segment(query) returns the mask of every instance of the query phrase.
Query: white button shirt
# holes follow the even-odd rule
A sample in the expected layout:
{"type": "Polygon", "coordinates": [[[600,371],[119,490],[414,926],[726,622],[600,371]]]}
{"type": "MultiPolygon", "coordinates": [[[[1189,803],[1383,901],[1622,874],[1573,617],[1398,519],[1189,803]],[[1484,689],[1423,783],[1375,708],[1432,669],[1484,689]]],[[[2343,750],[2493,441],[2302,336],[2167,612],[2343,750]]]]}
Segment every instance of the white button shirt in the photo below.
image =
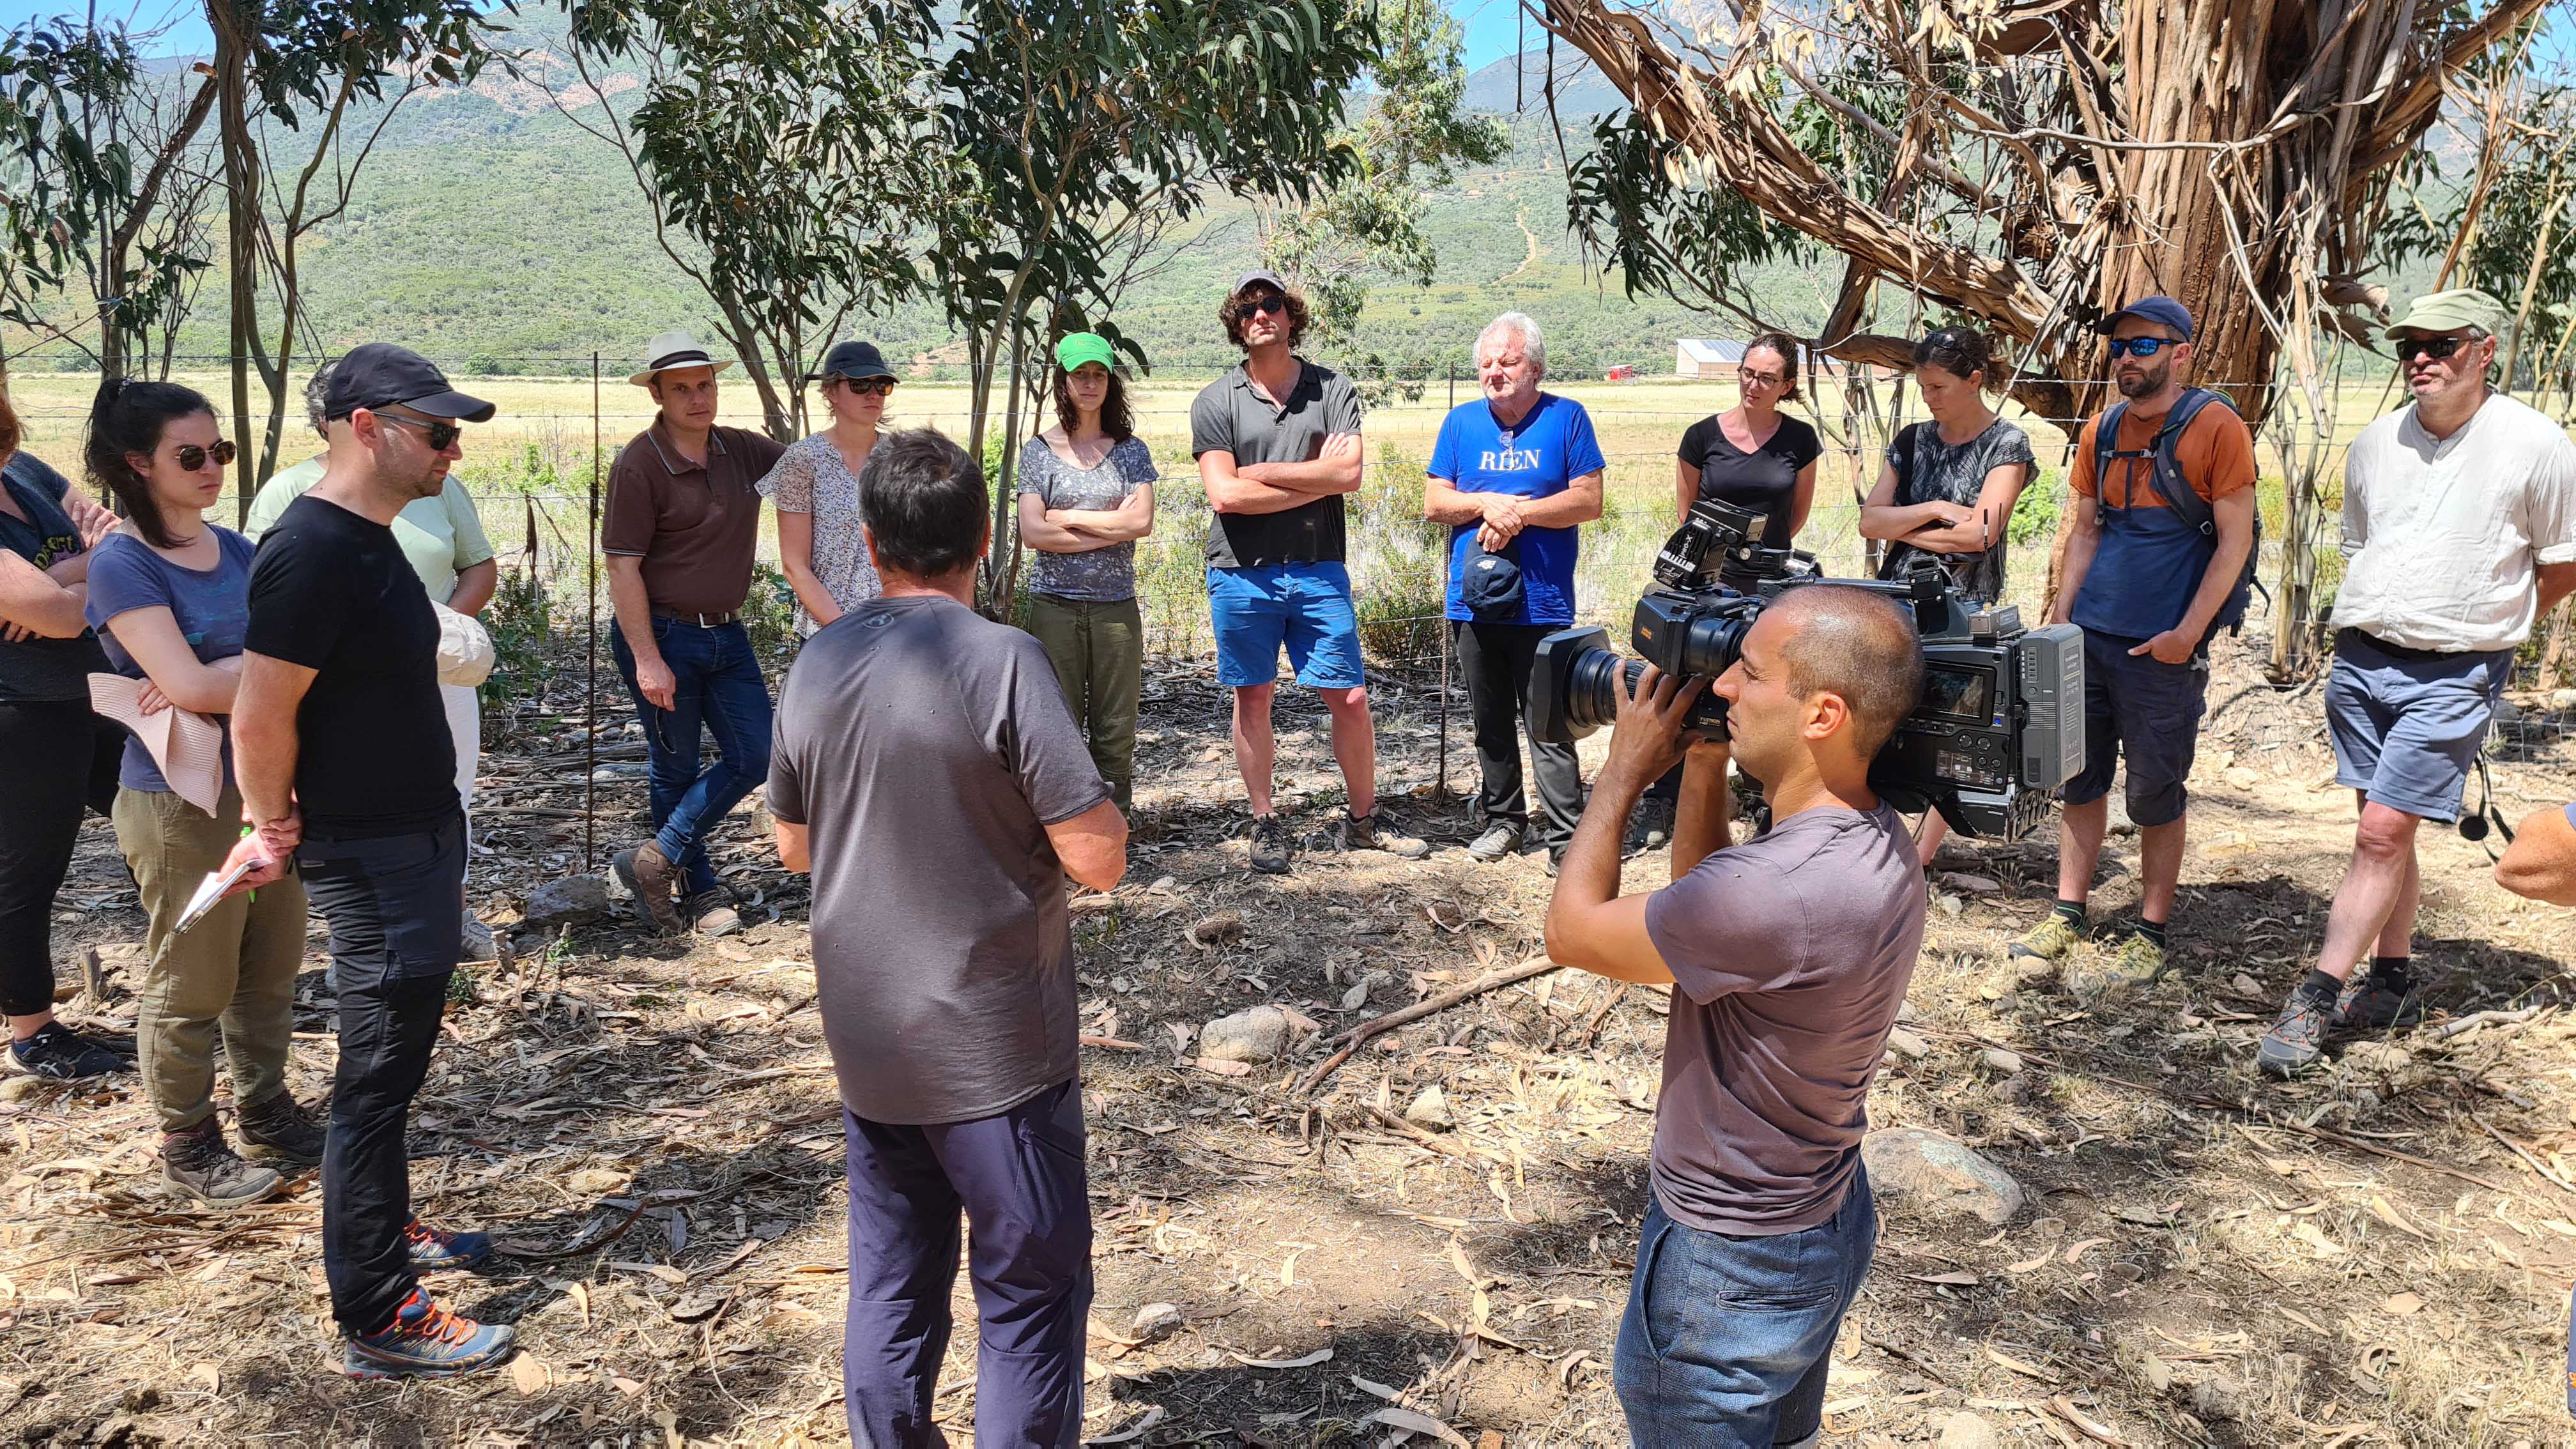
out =
{"type": "Polygon", "coordinates": [[[2529,637],[2537,610],[2536,567],[2576,562],[2576,446],[2556,421],[2513,398],[2492,394],[2470,420],[2447,438],[2436,440],[2419,424],[2414,404],[2370,423],[2347,452],[2341,547],[2349,563],[2331,615],[2335,629],[2356,628],[2392,645],[2445,652],[2514,649],[2529,637]]]}

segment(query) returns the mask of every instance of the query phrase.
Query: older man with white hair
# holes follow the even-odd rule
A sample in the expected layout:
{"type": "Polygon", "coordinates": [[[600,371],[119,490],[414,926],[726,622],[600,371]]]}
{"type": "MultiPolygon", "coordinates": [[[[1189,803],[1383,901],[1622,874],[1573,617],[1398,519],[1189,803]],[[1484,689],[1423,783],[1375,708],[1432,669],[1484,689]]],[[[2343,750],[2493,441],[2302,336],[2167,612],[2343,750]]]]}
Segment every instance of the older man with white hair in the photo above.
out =
{"type": "MultiPolygon", "coordinates": [[[[1441,427],[1427,470],[1425,517],[1452,527],[1447,610],[1470,696],[1486,829],[1468,848],[1472,858],[1490,863],[1520,850],[1530,829],[1517,734],[1524,728],[1535,648],[1547,633],[1573,624],[1578,526],[1602,517],[1605,460],[1582,404],[1539,388],[1545,374],[1544,336],[1538,322],[1516,311],[1498,316],[1479,336],[1474,354],[1484,397],[1451,410],[1441,427]]],[[[1545,820],[1539,835],[1552,874],[1584,809],[1582,779],[1573,748],[1530,739],[1530,747],[1545,820]]]]}

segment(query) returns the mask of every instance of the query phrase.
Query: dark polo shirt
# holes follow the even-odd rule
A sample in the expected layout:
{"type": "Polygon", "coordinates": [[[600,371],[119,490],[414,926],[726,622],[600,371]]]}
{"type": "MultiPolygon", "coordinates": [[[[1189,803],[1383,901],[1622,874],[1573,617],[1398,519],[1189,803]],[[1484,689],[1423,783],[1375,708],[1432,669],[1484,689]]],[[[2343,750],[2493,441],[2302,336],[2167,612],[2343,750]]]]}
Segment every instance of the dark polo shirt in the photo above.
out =
{"type": "MultiPolygon", "coordinates": [[[[1259,463],[1312,461],[1319,456],[1328,434],[1361,432],[1364,410],[1354,387],[1338,373],[1301,359],[1299,377],[1286,399],[1275,402],[1255,389],[1245,367],[1239,364],[1198,394],[1191,411],[1193,458],[1211,451],[1229,451],[1239,468],[1259,463]]],[[[1207,551],[1208,563],[1217,569],[1346,560],[1344,498],[1335,494],[1275,514],[1212,514],[1207,551]]]]}
{"type": "Polygon", "coordinates": [[[740,610],[748,596],[762,500],[755,486],[784,452],[784,446],[756,431],[720,426],[711,428],[705,465],[687,460],[658,419],[623,448],[610,471],[601,540],[603,553],[642,558],[642,577],[653,612],[678,615],[722,614],[740,610]]]}

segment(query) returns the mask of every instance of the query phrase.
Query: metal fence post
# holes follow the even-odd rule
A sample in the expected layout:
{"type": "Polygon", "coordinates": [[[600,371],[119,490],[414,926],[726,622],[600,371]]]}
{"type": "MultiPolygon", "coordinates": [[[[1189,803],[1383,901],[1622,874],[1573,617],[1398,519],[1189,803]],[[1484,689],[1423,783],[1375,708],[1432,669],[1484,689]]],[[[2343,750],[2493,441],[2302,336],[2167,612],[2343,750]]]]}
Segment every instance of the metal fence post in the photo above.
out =
{"type": "MultiPolygon", "coordinates": [[[[1445,547],[1442,554],[1443,600],[1443,617],[1438,620],[1441,669],[1437,758],[1438,778],[1434,794],[1435,803],[1445,804],[1449,797],[1447,774],[1450,682],[1451,631],[1445,616],[1445,604],[1454,549],[1445,547]]],[[[1455,410],[1457,371],[1453,361],[1447,368],[1449,407],[1455,410]]]]}
{"type": "Polygon", "coordinates": [[[585,874],[595,869],[596,786],[597,757],[597,589],[601,427],[600,353],[595,350],[592,354],[594,445],[586,518],[586,579],[585,602],[586,628],[584,841],[583,866],[585,874]]]}

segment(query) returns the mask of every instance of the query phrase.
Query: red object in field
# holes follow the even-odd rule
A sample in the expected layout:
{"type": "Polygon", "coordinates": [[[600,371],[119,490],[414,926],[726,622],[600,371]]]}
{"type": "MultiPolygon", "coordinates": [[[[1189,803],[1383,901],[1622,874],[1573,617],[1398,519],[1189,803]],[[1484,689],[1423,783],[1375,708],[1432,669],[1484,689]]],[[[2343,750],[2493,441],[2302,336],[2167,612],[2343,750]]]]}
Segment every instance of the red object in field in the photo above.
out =
{"type": "Polygon", "coordinates": [[[1605,375],[1605,381],[1630,381],[1635,379],[1637,370],[1634,365],[1620,365],[1608,369],[1605,375]]]}

